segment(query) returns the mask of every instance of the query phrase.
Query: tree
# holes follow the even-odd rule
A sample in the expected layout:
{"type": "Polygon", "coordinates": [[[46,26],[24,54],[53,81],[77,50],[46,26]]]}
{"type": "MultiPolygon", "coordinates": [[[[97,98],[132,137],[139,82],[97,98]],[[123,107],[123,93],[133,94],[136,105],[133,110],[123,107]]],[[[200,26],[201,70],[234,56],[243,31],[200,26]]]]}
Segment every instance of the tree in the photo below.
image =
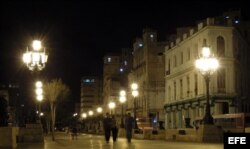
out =
{"type": "Polygon", "coordinates": [[[4,97],[0,96],[0,127],[3,126],[7,126],[8,124],[8,115],[7,108],[8,104],[7,106],[7,101],[4,97]]]}
{"type": "Polygon", "coordinates": [[[56,140],[55,139],[54,132],[56,116],[56,112],[57,106],[59,102],[64,100],[69,94],[69,88],[60,80],[62,79],[55,79],[50,82],[49,82],[44,86],[45,98],[46,99],[49,101],[50,110],[51,118],[51,125],[52,131],[51,129],[52,135],[52,141],[56,140]]]}

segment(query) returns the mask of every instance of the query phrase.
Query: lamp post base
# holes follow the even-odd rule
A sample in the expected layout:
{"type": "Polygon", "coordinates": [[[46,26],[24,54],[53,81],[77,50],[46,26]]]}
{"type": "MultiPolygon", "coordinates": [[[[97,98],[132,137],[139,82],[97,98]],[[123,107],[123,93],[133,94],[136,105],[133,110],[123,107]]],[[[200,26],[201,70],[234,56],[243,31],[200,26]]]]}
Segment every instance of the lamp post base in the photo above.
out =
{"type": "Polygon", "coordinates": [[[222,142],[223,140],[223,130],[214,125],[204,124],[206,125],[201,125],[198,130],[199,137],[199,141],[202,142],[211,142],[215,143],[216,142],[222,142]]]}
{"type": "Polygon", "coordinates": [[[213,125],[214,123],[212,115],[207,113],[204,117],[203,119],[203,123],[206,124],[213,125]]]}

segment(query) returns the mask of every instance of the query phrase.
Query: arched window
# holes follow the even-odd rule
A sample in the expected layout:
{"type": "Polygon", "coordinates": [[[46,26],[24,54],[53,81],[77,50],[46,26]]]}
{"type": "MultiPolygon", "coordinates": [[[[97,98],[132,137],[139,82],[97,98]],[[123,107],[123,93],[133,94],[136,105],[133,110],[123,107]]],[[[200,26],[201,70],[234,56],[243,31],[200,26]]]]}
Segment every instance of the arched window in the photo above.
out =
{"type": "Polygon", "coordinates": [[[218,57],[222,57],[225,56],[225,42],[223,37],[222,36],[218,36],[220,37],[217,37],[217,55],[218,57]]]}
{"type": "Polygon", "coordinates": [[[217,73],[218,73],[217,76],[217,81],[218,93],[225,93],[225,85],[226,87],[225,82],[226,80],[225,79],[226,75],[225,77],[226,73],[225,75],[225,69],[222,68],[218,70],[217,73]]]}

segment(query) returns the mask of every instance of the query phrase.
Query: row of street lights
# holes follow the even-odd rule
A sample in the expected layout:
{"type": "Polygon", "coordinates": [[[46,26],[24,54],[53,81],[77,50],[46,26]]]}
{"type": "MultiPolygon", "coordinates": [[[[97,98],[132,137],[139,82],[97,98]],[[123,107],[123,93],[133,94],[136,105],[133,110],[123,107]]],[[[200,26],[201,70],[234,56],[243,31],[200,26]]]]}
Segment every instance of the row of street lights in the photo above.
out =
{"type": "MultiPolygon", "coordinates": [[[[121,128],[124,128],[124,103],[125,103],[127,99],[126,98],[126,92],[125,90],[121,90],[119,94],[119,101],[121,104],[121,125],[120,123],[121,128]]],[[[133,110],[134,114],[135,124],[135,129],[138,129],[138,126],[136,120],[137,119],[136,114],[136,97],[139,95],[138,90],[138,84],[134,83],[131,86],[132,91],[132,95],[134,98],[134,112],[133,110]]],[[[111,115],[112,114],[114,109],[115,109],[116,105],[116,103],[112,101],[108,103],[108,106],[110,110],[111,115]]],[[[88,115],[90,116],[92,116],[94,114],[92,110],[91,110],[87,112],[89,113],[88,114],[86,113],[82,113],[81,116],[83,119],[86,119],[88,115]]],[[[101,107],[99,107],[96,109],[99,114],[103,111],[101,107]]]]}
{"type": "Polygon", "coordinates": [[[39,107],[38,112],[39,116],[42,116],[43,115],[41,109],[41,103],[43,99],[43,95],[42,82],[41,81],[37,81],[35,85],[36,87],[36,91],[35,89],[36,94],[36,98],[39,103],[38,102],[39,106],[38,104],[39,107]]]}

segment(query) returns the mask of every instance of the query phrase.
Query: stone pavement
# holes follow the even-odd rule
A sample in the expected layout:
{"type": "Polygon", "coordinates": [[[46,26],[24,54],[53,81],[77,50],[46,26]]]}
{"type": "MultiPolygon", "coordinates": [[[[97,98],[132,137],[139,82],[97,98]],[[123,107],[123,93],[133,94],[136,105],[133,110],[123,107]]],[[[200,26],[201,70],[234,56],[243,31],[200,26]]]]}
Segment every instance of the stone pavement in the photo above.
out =
{"type": "Polygon", "coordinates": [[[77,139],[78,140],[71,140],[69,136],[65,133],[58,133],[56,134],[56,138],[55,142],[51,141],[51,136],[46,136],[45,139],[44,143],[26,143],[18,144],[18,145],[17,149],[164,149],[162,148],[171,149],[223,149],[223,144],[201,143],[179,142],[170,142],[162,140],[136,140],[132,139],[132,143],[128,144],[125,138],[119,138],[114,144],[112,140],[108,143],[105,142],[103,136],[95,135],[84,134],[80,134],[77,139]]]}

